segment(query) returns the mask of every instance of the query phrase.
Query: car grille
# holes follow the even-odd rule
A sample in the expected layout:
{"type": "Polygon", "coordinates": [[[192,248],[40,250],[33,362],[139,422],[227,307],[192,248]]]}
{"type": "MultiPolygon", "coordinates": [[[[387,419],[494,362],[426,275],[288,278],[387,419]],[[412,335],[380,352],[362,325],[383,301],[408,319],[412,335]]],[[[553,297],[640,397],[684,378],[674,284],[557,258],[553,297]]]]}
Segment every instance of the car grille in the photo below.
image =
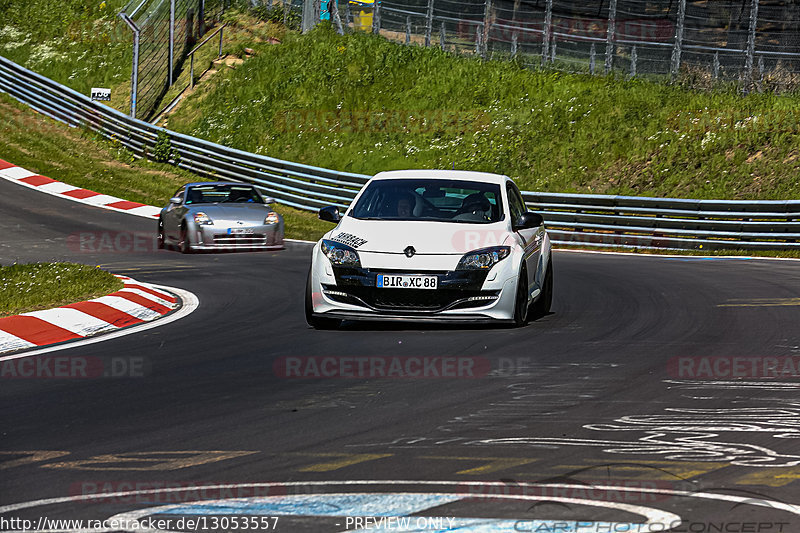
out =
{"type": "Polygon", "coordinates": [[[238,235],[218,234],[213,236],[214,244],[223,245],[253,245],[257,244],[260,245],[265,243],[266,235],[264,234],[254,233],[256,234],[242,234],[238,235]]]}
{"type": "Polygon", "coordinates": [[[443,310],[448,308],[459,309],[484,306],[493,301],[499,291],[463,290],[451,290],[389,289],[370,287],[342,286],[336,287],[332,286],[325,291],[327,296],[339,302],[360,305],[365,304],[372,308],[383,311],[414,312],[434,312],[443,310]],[[483,297],[480,299],[464,301],[455,305],[452,304],[471,297],[483,297]]]}

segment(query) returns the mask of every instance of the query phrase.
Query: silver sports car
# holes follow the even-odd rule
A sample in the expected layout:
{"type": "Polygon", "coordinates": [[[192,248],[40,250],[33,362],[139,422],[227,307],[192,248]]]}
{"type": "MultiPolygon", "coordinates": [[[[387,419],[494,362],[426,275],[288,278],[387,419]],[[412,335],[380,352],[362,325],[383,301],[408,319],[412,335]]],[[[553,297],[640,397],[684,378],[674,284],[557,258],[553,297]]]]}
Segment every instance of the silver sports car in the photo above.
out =
{"type": "Polygon", "coordinates": [[[177,245],[181,252],[190,253],[195,250],[280,249],[284,247],[284,222],[281,216],[269,207],[275,201],[271,198],[263,198],[253,185],[230,182],[200,182],[184,184],[170,199],[169,204],[161,210],[158,222],[158,248],[171,244],[177,245]]]}

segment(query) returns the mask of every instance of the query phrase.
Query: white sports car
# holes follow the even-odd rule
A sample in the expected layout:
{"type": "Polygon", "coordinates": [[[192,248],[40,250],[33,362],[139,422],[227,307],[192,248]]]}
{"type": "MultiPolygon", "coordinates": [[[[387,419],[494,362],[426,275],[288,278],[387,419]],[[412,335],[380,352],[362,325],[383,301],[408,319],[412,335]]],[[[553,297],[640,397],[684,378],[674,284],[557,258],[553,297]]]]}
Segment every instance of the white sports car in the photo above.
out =
{"type": "Polygon", "coordinates": [[[462,171],[409,170],[378,173],[363,187],[344,216],[340,217],[337,206],[320,209],[319,217],[338,224],[314,246],[307,284],[305,305],[307,322],[317,329],[335,328],[344,320],[396,320],[466,322],[476,323],[501,321],[523,326],[531,315],[542,316],[550,310],[553,286],[550,242],[541,216],[527,210],[518,188],[509,177],[493,174],[462,171]]]}

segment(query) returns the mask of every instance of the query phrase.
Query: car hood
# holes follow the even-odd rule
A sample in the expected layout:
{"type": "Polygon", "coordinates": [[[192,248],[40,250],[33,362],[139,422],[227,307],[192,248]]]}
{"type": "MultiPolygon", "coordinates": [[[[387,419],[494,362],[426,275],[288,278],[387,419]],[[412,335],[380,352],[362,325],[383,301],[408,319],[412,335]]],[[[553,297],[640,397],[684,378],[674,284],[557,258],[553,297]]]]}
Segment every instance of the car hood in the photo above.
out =
{"type": "Polygon", "coordinates": [[[503,244],[510,235],[504,221],[492,224],[479,224],[418,221],[359,220],[347,215],[326,238],[347,244],[362,252],[390,253],[403,254],[407,246],[413,246],[416,254],[439,255],[460,255],[473,250],[503,244]]]}
{"type": "Polygon", "coordinates": [[[191,207],[191,213],[204,212],[216,223],[221,222],[231,222],[235,223],[239,221],[247,223],[254,223],[261,224],[266,216],[271,210],[267,204],[243,203],[238,204],[233,203],[229,204],[199,204],[191,207]]]}

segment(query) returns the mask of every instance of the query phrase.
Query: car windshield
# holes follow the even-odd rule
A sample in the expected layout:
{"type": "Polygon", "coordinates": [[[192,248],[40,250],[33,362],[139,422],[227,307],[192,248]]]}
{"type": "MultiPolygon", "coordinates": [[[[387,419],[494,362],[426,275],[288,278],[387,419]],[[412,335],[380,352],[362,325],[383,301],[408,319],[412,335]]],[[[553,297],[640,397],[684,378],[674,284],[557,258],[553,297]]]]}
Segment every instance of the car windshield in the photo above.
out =
{"type": "Polygon", "coordinates": [[[257,203],[264,204],[263,200],[255,188],[249,185],[227,184],[210,184],[193,186],[188,189],[185,203],[188,205],[203,204],[226,202],[227,203],[257,203]]]}
{"type": "Polygon", "coordinates": [[[499,185],[473,181],[437,179],[407,179],[375,180],[370,183],[349,214],[354,218],[372,220],[422,220],[450,222],[484,224],[493,223],[504,218],[499,185]]]}

